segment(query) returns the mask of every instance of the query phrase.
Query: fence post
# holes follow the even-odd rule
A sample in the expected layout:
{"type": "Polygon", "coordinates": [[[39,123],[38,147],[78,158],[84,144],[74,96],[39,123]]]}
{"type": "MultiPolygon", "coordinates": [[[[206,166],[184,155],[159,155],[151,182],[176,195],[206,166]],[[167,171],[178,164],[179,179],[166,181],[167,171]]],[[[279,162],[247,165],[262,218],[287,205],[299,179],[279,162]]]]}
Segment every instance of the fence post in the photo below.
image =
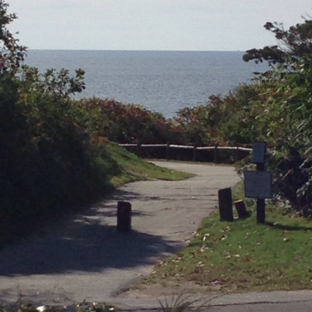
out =
{"type": "Polygon", "coordinates": [[[166,159],[169,160],[170,156],[169,152],[170,153],[169,147],[170,149],[170,144],[168,141],[166,148],[166,159]]]}
{"type": "Polygon", "coordinates": [[[218,144],[215,145],[214,154],[214,163],[217,163],[217,156],[218,148],[218,144]]]}
{"type": "Polygon", "coordinates": [[[196,144],[194,144],[193,149],[193,162],[197,161],[196,160],[196,144]]]}
{"type": "Polygon", "coordinates": [[[136,155],[139,156],[140,154],[140,147],[141,143],[138,142],[136,148],[136,155]]]}
{"type": "Polygon", "coordinates": [[[236,149],[235,158],[235,162],[237,162],[239,158],[239,145],[237,145],[236,149]]]}

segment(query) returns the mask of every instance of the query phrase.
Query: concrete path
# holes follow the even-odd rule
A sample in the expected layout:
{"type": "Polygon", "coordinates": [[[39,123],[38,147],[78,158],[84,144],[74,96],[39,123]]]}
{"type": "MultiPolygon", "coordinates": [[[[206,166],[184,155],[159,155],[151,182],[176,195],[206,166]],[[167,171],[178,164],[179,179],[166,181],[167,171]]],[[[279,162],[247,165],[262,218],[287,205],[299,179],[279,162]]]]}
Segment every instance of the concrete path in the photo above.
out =
{"type": "Polygon", "coordinates": [[[232,167],[197,164],[159,162],[159,164],[170,168],[195,173],[196,177],[183,181],[176,182],[164,181],[150,181],[130,183],[119,189],[109,198],[104,200],[83,213],[62,221],[47,230],[43,225],[41,233],[18,244],[0,251],[0,300],[9,302],[16,301],[19,293],[33,300],[51,300],[57,302],[69,300],[75,302],[84,300],[95,301],[115,297],[141,276],[150,273],[157,259],[174,253],[184,246],[184,241],[190,238],[202,219],[208,215],[217,204],[217,189],[231,186],[240,180],[232,167]],[[133,209],[133,233],[121,233],[116,231],[116,204],[118,200],[131,201],[133,209]]]}
{"type": "MultiPolygon", "coordinates": [[[[40,235],[33,236],[16,245],[8,247],[0,252],[0,304],[14,303],[19,298],[40,303],[69,305],[83,300],[115,303],[125,309],[154,309],[160,306],[155,298],[139,298],[124,296],[123,292],[139,278],[150,273],[156,260],[169,255],[181,249],[197,228],[201,220],[213,210],[217,204],[217,190],[234,185],[239,179],[232,167],[197,164],[156,162],[169,168],[195,173],[196,177],[181,182],[153,181],[131,183],[119,189],[111,196],[95,205],[82,214],[76,215],[47,228],[43,225],[40,235]],[[118,200],[126,200],[131,202],[133,208],[132,233],[120,233],[116,231],[116,204],[118,200]]],[[[310,311],[312,294],[310,290],[299,292],[279,292],[226,295],[211,298],[209,311],[299,311],[310,311]]]]}

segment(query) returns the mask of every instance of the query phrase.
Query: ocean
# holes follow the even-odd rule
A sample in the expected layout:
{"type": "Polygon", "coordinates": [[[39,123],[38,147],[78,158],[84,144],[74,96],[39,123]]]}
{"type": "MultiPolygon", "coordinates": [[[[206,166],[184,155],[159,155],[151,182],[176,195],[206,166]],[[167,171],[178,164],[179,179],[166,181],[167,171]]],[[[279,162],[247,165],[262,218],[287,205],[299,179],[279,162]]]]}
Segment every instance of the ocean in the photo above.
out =
{"type": "Polygon", "coordinates": [[[74,74],[75,69],[82,68],[85,72],[86,90],[76,96],[76,98],[96,97],[114,99],[125,104],[130,103],[140,104],[148,110],[161,113],[167,118],[175,116],[178,111],[185,107],[193,107],[207,103],[210,95],[217,94],[223,95],[234,89],[239,85],[250,82],[254,76],[254,72],[265,71],[268,67],[264,64],[246,63],[242,60],[243,52],[215,52],[209,51],[205,52],[175,51],[118,51],[40,50],[29,50],[25,63],[36,67],[42,72],[51,68],[58,70],[65,68],[74,74]]]}

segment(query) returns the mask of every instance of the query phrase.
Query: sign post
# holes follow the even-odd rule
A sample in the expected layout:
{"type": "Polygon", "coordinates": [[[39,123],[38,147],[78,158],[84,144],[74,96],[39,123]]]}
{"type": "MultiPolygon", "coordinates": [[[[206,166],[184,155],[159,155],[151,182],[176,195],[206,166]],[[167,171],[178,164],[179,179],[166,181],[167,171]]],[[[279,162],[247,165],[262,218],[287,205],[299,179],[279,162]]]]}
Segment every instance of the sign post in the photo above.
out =
{"type": "Polygon", "coordinates": [[[272,177],[271,172],[265,171],[265,162],[266,146],[266,142],[258,142],[253,144],[252,158],[252,162],[256,164],[256,171],[245,171],[245,196],[248,197],[257,199],[257,223],[265,223],[265,198],[272,198],[272,177]]]}

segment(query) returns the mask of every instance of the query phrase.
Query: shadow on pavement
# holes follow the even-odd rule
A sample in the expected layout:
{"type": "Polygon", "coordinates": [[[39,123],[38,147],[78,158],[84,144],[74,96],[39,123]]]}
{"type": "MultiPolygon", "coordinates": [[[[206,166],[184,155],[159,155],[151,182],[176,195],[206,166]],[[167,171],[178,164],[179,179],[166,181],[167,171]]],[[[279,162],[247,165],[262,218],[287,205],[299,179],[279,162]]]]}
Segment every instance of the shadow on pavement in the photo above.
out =
{"type": "MultiPolygon", "coordinates": [[[[11,246],[0,251],[0,276],[28,275],[37,274],[58,274],[72,271],[97,272],[111,268],[129,268],[143,265],[154,264],[155,258],[159,257],[168,252],[172,253],[182,248],[181,242],[166,241],[160,236],[155,236],[135,231],[127,232],[117,232],[116,227],[104,223],[107,218],[116,216],[116,204],[108,203],[104,201],[81,213],[54,224],[52,230],[33,237],[18,244],[11,246]]],[[[133,210],[133,216],[148,218],[148,214],[133,210]]],[[[137,198],[138,194],[128,193],[128,196],[137,198]]],[[[115,198],[127,195],[126,194],[114,194],[115,198]]]]}
{"type": "Polygon", "coordinates": [[[116,200],[116,202],[120,200],[123,201],[127,201],[136,200],[140,199],[140,201],[159,200],[163,199],[163,197],[155,196],[150,196],[145,194],[143,195],[135,192],[131,192],[119,189],[117,189],[109,198],[113,200],[116,200]]]}

